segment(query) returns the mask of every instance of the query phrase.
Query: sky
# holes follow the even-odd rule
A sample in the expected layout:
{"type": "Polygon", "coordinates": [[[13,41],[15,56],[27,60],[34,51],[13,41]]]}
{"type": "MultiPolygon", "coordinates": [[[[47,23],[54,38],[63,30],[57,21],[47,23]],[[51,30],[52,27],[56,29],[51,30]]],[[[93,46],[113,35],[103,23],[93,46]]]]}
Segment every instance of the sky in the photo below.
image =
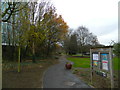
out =
{"type": "Polygon", "coordinates": [[[82,26],[82,25],[88,28],[90,32],[91,32],[95,35],[96,35],[100,44],[109,45],[110,45],[110,42],[113,41],[118,42],[118,4],[119,0],[50,0],[51,2],[56,8],[57,13],[63,17],[64,21],[68,23],[69,28],[71,28],[75,30],[80,26],[82,26]]]}

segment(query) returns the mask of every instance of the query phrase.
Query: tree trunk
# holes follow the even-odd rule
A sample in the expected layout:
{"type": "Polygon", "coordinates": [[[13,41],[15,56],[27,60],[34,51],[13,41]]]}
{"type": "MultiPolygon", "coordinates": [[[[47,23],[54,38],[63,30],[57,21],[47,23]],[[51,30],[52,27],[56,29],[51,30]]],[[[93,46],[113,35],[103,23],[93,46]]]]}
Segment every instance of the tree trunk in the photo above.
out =
{"type": "Polygon", "coordinates": [[[12,17],[13,21],[12,22],[12,57],[14,61],[15,57],[15,29],[14,25],[15,19],[14,21],[15,17],[14,18],[15,15],[13,13],[12,17]]]}
{"type": "Polygon", "coordinates": [[[20,72],[20,58],[21,54],[20,56],[21,49],[20,51],[20,45],[18,48],[18,72],[20,72]]]}
{"type": "Polygon", "coordinates": [[[83,56],[83,51],[81,50],[82,58],[83,56]]]}
{"type": "Polygon", "coordinates": [[[49,56],[50,50],[50,44],[48,42],[47,51],[47,56],[49,56]]]}
{"type": "Polygon", "coordinates": [[[10,46],[10,35],[9,24],[7,22],[7,33],[8,31],[7,35],[8,33],[7,37],[9,46],[10,46]]]}
{"type": "Polygon", "coordinates": [[[25,49],[25,51],[22,56],[22,58],[25,58],[26,57],[26,53],[28,49],[28,44],[25,49]]]}
{"type": "Polygon", "coordinates": [[[12,30],[13,38],[12,45],[15,46],[15,25],[14,27],[15,23],[14,25],[15,21],[15,15],[14,14],[12,15],[13,19],[12,26],[12,30]]]}
{"type": "Polygon", "coordinates": [[[32,60],[34,64],[35,62],[35,46],[33,41],[33,46],[32,50],[33,54],[33,59],[32,60]]]}

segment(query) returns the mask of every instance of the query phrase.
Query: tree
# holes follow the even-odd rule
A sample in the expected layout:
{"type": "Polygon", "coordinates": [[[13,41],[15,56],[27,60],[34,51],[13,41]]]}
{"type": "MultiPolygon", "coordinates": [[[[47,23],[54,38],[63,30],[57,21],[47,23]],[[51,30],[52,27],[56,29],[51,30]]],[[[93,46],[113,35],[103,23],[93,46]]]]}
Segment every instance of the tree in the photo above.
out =
{"type": "Polygon", "coordinates": [[[120,55],[120,43],[115,43],[114,46],[114,50],[112,51],[116,54],[115,55],[119,57],[120,55]]]}
{"type": "Polygon", "coordinates": [[[65,38],[63,45],[66,52],[66,54],[70,52],[71,54],[73,50],[74,53],[80,52],[78,53],[82,53],[82,56],[84,52],[89,52],[91,47],[95,46],[99,46],[100,45],[98,41],[97,36],[96,36],[89,32],[89,31],[86,27],[82,26],[81,26],[76,29],[78,30],[74,30],[70,29],[65,38]]]}
{"type": "Polygon", "coordinates": [[[64,48],[66,54],[70,54],[69,53],[70,49],[69,51],[70,44],[70,40],[71,36],[73,33],[73,29],[69,29],[66,35],[65,36],[62,44],[64,48]]]}
{"type": "Polygon", "coordinates": [[[21,56],[21,48],[27,46],[28,42],[28,36],[27,38],[28,35],[27,34],[29,30],[30,22],[28,15],[29,17],[29,9],[27,5],[25,8],[20,11],[19,12],[17,16],[17,21],[16,19],[17,23],[16,21],[17,26],[16,24],[16,29],[17,33],[16,31],[17,39],[18,53],[18,72],[20,72],[20,68],[21,56]]]}
{"type": "MultiPolygon", "coordinates": [[[[29,50],[30,55],[34,56],[33,57],[32,61],[35,62],[35,56],[38,55],[38,56],[41,54],[45,55],[49,55],[50,53],[56,51],[54,50],[57,46],[56,44],[60,43],[64,38],[64,37],[67,32],[68,27],[66,23],[63,19],[61,15],[58,15],[57,16],[55,7],[53,6],[48,2],[45,2],[43,1],[39,3],[33,2],[32,2],[28,4],[22,9],[13,13],[12,11],[12,14],[9,19],[10,20],[6,20],[7,22],[7,24],[9,24],[11,28],[10,32],[9,32],[7,31],[8,42],[9,40],[10,44],[13,43],[12,45],[16,46],[14,47],[19,47],[18,51],[19,51],[18,56],[20,60],[21,58],[21,57],[26,55],[27,51],[29,50]],[[11,31],[12,31],[14,32],[11,33],[11,31]],[[14,16],[16,17],[13,17],[14,16]]],[[[3,17],[4,20],[8,18],[6,17],[10,15],[5,15],[5,17],[3,17]]],[[[25,4],[24,2],[22,6],[22,4],[20,4],[22,8],[25,4]]],[[[15,6],[17,6],[17,4],[18,3],[14,3],[15,6]]],[[[4,11],[6,12],[10,11],[8,10],[9,11],[4,11]]],[[[12,2],[11,5],[13,4],[12,2]]],[[[17,7],[15,8],[18,9],[17,7]]],[[[6,14],[8,14],[7,12],[6,14]]],[[[11,7],[12,9],[12,6],[11,7]]]]}
{"type": "Polygon", "coordinates": [[[47,55],[49,55],[50,51],[53,51],[51,50],[50,50],[56,43],[61,41],[64,37],[67,31],[68,27],[66,23],[66,21],[65,23],[61,15],[59,17],[55,12],[55,8],[53,7],[52,6],[49,10],[49,12],[44,14],[44,20],[43,18],[44,25],[44,29],[46,33],[45,32],[45,37],[46,41],[45,39],[46,43],[45,41],[47,50],[47,55]]]}
{"type": "Polygon", "coordinates": [[[78,48],[77,39],[77,35],[74,33],[73,33],[70,38],[69,49],[69,54],[76,54],[78,50],[78,49],[77,46],[78,48]]]}
{"type": "MultiPolygon", "coordinates": [[[[77,32],[76,30],[78,42],[79,48],[79,52],[83,53],[84,51],[85,53],[85,47],[86,49],[87,45],[89,45],[93,46],[94,44],[94,46],[98,44],[97,36],[96,36],[91,33],[89,33],[89,31],[86,27],[82,26],[80,26],[79,28],[78,26],[77,32]]],[[[83,55],[83,54],[82,53],[82,55],[83,55]]]]}
{"type": "Polygon", "coordinates": [[[77,33],[78,42],[79,48],[79,52],[82,53],[83,56],[84,49],[85,47],[83,46],[87,45],[88,37],[89,32],[87,28],[83,26],[79,26],[81,27],[78,27],[76,34],[77,33]]]}
{"type": "MultiPolygon", "coordinates": [[[[16,53],[16,49],[15,51],[16,45],[17,44],[19,44],[15,41],[17,41],[17,31],[16,27],[17,21],[16,23],[18,16],[17,18],[19,11],[20,11],[24,9],[27,5],[28,3],[23,2],[25,3],[19,2],[4,2],[0,3],[2,4],[2,16],[1,14],[2,17],[1,22],[2,20],[2,25],[6,24],[6,26],[7,32],[5,34],[6,38],[6,42],[4,43],[9,44],[9,48],[11,44],[12,46],[13,47],[13,46],[15,47],[10,50],[12,50],[12,55],[10,56],[14,57],[12,59],[17,56],[16,53]]],[[[3,34],[5,31],[5,29],[2,29],[3,34]]]]}
{"type": "Polygon", "coordinates": [[[27,7],[25,6],[29,3],[25,3],[24,7],[23,4],[24,3],[16,2],[2,2],[2,7],[3,5],[2,10],[3,8],[2,13],[2,22],[8,22],[10,19],[12,15],[21,10],[25,7],[27,7]]]}
{"type": "Polygon", "coordinates": [[[77,34],[74,30],[73,32],[73,29],[69,29],[69,32],[67,33],[65,38],[64,41],[63,45],[65,50],[66,54],[74,54],[78,53],[78,43],[77,34]]]}
{"type": "Polygon", "coordinates": [[[33,38],[31,40],[32,42],[32,49],[33,59],[32,59],[34,63],[35,61],[35,37],[36,39],[35,34],[35,28],[36,30],[35,23],[35,16],[37,9],[37,2],[31,2],[30,5],[30,16],[31,20],[30,18],[32,26],[31,24],[30,26],[30,31],[34,32],[29,36],[33,38]]]}
{"type": "Polygon", "coordinates": [[[66,54],[69,54],[69,50],[70,42],[70,38],[67,36],[66,36],[64,41],[63,42],[63,46],[66,54]]]}

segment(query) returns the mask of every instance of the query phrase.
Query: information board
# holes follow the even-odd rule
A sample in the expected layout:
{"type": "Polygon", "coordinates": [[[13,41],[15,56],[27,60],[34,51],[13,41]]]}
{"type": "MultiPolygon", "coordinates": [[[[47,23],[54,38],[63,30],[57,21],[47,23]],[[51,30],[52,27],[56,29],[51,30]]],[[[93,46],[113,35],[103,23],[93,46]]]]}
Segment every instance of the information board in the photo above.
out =
{"type": "Polygon", "coordinates": [[[104,78],[109,78],[111,82],[111,88],[115,87],[114,86],[113,71],[112,57],[113,53],[112,55],[113,47],[114,46],[104,46],[106,47],[101,47],[91,48],[90,51],[91,65],[91,82],[92,84],[92,80],[95,75],[96,74],[104,78]]]}

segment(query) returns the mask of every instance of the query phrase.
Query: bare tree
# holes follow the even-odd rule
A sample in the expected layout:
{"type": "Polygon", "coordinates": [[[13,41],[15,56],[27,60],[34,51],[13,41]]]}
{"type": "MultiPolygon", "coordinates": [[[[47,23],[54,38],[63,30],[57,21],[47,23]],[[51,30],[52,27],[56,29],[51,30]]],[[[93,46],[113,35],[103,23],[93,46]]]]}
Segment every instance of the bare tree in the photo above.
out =
{"type": "Polygon", "coordinates": [[[79,26],[81,27],[78,27],[77,32],[78,41],[80,45],[81,46],[83,46],[88,43],[87,42],[89,32],[87,28],[83,26],[79,26]]]}
{"type": "Polygon", "coordinates": [[[10,19],[12,15],[13,14],[14,14],[19,11],[26,7],[26,6],[28,3],[15,2],[11,2],[7,1],[9,2],[2,2],[2,7],[3,11],[2,9],[2,16],[1,14],[2,18],[2,22],[8,22],[10,19]],[[24,4],[26,5],[23,5],[24,4]]]}
{"type": "Polygon", "coordinates": [[[84,27],[85,26],[82,26],[78,27],[78,28],[76,32],[77,33],[77,37],[79,49],[80,52],[83,53],[85,49],[83,49],[87,47],[85,46],[91,45],[91,46],[99,44],[98,43],[97,36],[96,36],[89,32],[88,28],[84,27]]]}

